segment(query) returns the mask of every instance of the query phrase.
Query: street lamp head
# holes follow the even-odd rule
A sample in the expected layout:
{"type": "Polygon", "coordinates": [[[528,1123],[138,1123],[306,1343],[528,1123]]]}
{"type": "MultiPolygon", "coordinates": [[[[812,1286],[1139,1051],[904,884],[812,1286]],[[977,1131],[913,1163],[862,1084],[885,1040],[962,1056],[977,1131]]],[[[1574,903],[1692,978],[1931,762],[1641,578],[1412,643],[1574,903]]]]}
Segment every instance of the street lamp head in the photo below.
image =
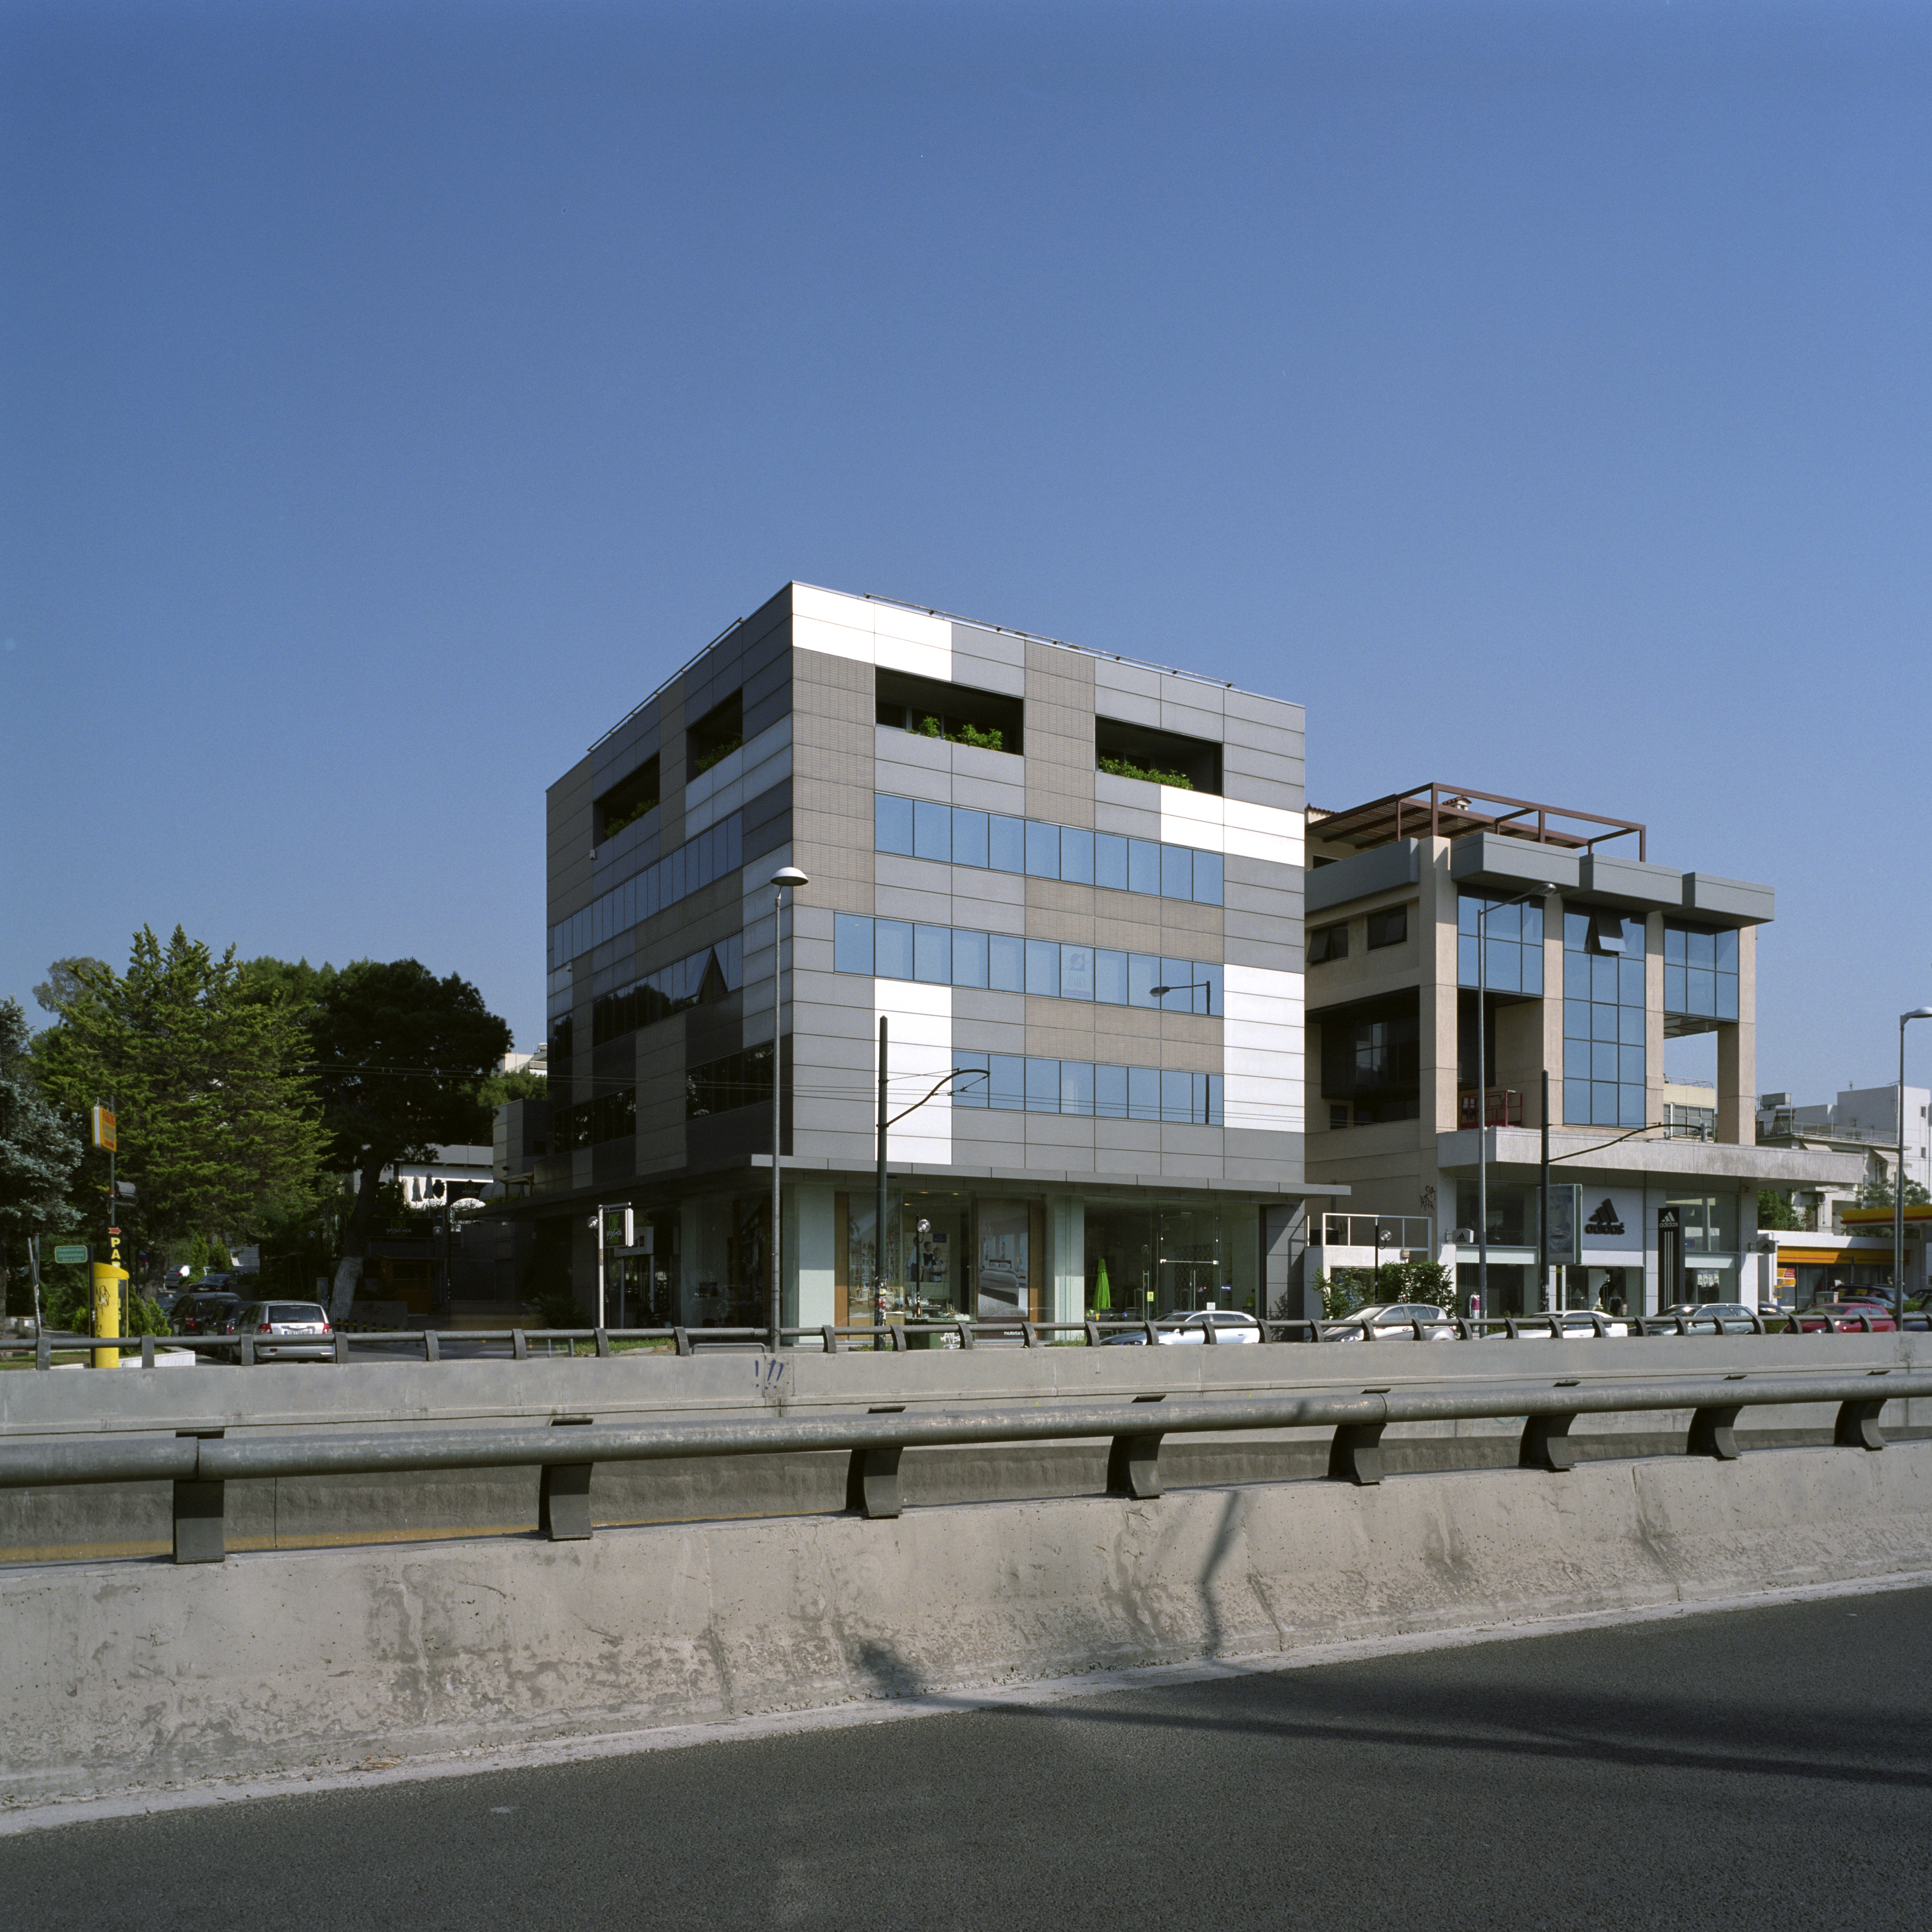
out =
{"type": "Polygon", "coordinates": [[[1908,1021],[1919,1019],[1932,1018],[1932,1006],[1922,1006],[1903,1014],[1900,1017],[1901,1024],[1908,1021]]]}
{"type": "Polygon", "coordinates": [[[789,886],[795,889],[804,887],[810,884],[808,875],[797,867],[788,866],[779,868],[772,875],[770,883],[776,887],[782,888],[789,886]]]}

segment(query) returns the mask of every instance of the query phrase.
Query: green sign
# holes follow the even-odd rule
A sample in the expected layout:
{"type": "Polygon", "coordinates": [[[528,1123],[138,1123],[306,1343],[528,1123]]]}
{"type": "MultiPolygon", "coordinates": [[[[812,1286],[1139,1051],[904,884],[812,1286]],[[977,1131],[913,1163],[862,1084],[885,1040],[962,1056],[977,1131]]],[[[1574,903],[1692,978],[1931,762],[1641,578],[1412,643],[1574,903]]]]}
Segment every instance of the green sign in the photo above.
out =
{"type": "Polygon", "coordinates": [[[60,1264],[86,1263],[88,1258],[88,1249],[84,1245],[62,1245],[55,1246],[52,1257],[55,1262],[60,1264]]]}

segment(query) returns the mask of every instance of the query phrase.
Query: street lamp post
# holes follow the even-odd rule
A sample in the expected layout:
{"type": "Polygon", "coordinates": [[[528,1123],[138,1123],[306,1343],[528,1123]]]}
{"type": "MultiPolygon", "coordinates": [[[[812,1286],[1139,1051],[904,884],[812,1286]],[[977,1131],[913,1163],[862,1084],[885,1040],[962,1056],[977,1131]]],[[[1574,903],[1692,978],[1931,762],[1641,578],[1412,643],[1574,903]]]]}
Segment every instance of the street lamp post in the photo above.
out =
{"type": "Polygon", "coordinates": [[[784,890],[790,886],[795,892],[810,884],[807,874],[797,867],[788,866],[776,870],[770,880],[774,890],[774,934],[773,974],[774,990],[773,1081],[771,1154],[772,1179],[770,1244],[771,1267],[769,1312],[772,1350],[776,1353],[782,1341],[781,1196],[782,1018],[782,917],[784,890]]]}
{"type": "Polygon", "coordinates": [[[1476,916],[1478,964],[1476,1066],[1478,1097],[1478,1290],[1486,1318],[1490,1309],[1488,1280],[1486,1142],[1486,920],[1490,913],[1539,898],[1546,899],[1557,890],[1553,883],[1530,888],[1508,900],[1480,904],[1476,916]]]}
{"type": "Polygon", "coordinates": [[[1898,1162],[1894,1178],[1894,1296],[1895,1320],[1898,1332],[1904,1333],[1904,1227],[1906,1168],[1905,1036],[1906,1024],[1912,1020],[1932,1018],[1932,1006],[1923,1006],[1901,1015],[1899,1021],[1898,1162]]]}

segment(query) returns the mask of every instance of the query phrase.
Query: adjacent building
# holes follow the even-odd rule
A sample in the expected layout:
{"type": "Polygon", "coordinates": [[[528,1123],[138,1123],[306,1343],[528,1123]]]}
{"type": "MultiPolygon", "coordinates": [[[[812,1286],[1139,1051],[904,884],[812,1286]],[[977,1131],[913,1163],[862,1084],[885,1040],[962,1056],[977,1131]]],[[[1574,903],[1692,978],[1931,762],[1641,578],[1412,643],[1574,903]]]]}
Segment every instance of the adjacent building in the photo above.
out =
{"type": "Polygon", "coordinates": [[[1537,1271],[1545,1082],[1553,1184],[1580,1188],[1578,1256],[1555,1285],[1570,1304],[1652,1311],[1682,1301],[1771,1298],[1774,1258],[1756,1226],[1759,1190],[1856,1185],[1863,1162],[1840,1153],[1758,1145],[1754,1074],[1756,940],[1775,910],[1772,888],[1649,862],[1642,824],[1433,783],[1339,812],[1310,811],[1306,881],[1308,1173],[1348,1188],[1348,1199],[1310,1224],[1313,1268],[1360,1267],[1402,1255],[1435,1257],[1454,1268],[1464,1300],[1477,1287],[1479,1159],[1486,1159],[1490,1313],[1534,1312],[1545,1303],[1537,1271]],[[1674,1090],[1664,1078],[1666,1039],[1706,1031],[1717,1035],[1715,1089],[1674,1090]]]}
{"type": "Polygon", "coordinates": [[[607,1319],[731,1326],[766,1319],[775,1029],[782,1042],[782,1261],[786,1322],[806,1327],[920,1314],[1077,1322],[1086,1315],[1276,1304],[1294,1282],[1310,1188],[1304,1163],[1303,712],[1292,703],[1006,628],[793,584],[720,638],[613,729],[549,790],[548,1097],[504,1120],[496,1165],[536,1222],[535,1277],[589,1298],[598,1276],[593,1212],[622,1203],[634,1210],[630,1251],[606,1262],[607,1319]],[[882,1022],[892,1132],[885,1226],[874,1205],[882,1022]],[[772,874],[788,866],[808,875],[775,922],[772,874]]]}

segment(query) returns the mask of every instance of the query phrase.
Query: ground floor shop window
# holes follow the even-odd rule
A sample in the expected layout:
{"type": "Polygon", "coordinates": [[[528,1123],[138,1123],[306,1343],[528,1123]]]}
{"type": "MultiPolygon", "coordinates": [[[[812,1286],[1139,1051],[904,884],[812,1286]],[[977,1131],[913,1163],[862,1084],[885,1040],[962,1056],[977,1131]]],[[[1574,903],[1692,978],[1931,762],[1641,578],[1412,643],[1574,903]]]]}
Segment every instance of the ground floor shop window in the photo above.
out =
{"type": "Polygon", "coordinates": [[[1084,1314],[1098,1318],[1161,1318],[1213,1305],[1257,1312],[1258,1229],[1253,1208],[1180,1207],[1088,1201],[1084,1209],[1084,1314]]]}
{"type": "Polygon", "coordinates": [[[876,1196],[851,1192],[838,1196],[835,1210],[834,1294],[841,1322],[861,1325],[878,1322],[1045,1320],[1040,1268],[1042,1203],[1023,1198],[975,1197],[962,1192],[896,1189],[889,1195],[884,1252],[878,1252],[876,1196]]]}

